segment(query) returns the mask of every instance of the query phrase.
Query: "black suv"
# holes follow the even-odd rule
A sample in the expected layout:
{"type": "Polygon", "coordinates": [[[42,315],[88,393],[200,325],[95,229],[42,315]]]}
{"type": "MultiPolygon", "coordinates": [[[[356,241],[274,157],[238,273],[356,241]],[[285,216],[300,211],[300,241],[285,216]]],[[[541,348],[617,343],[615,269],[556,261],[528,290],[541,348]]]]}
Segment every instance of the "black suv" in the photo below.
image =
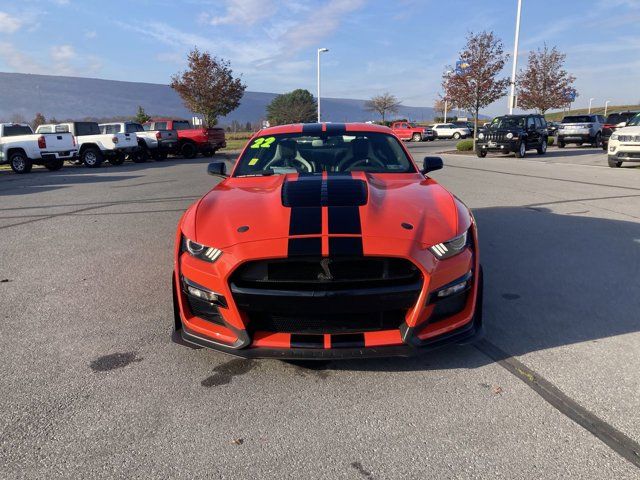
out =
{"type": "Polygon", "coordinates": [[[626,124],[628,122],[638,114],[640,113],[640,111],[624,111],[622,112],[617,112],[609,114],[606,118],[602,131],[602,147],[604,151],[607,151],[609,138],[618,127],[618,125],[622,123],[626,124]]]}
{"type": "Polygon", "coordinates": [[[546,153],[548,136],[547,124],[543,116],[539,114],[524,114],[522,115],[507,115],[494,118],[492,122],[479,129],[478,138],[476,144],[476,152],[478,157],[485,157],[489,151],[504,153],[515,152],[516,158],[524,158],[527,150],[536,149],[539,155],[546,153]]]}

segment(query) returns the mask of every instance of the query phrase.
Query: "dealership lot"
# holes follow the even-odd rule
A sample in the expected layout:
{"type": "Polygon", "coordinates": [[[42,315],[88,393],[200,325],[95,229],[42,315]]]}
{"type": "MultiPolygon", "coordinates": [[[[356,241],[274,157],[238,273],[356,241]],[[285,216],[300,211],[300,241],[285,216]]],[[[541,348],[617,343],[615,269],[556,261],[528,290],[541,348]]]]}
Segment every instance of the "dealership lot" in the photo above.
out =
{"type": "MultiPolygon", "coordinates": [[[[640,274],[640,193],[638,168],[608,169],[601,150],[552,148],[546,157],[530,154],[524,159],[445,155],[445,169],[433,175],[473,209],[478,222],[484,268],[486,341],[478,346],[451,347],[416,358],[335,362],[311,365],[235,359],[213,351],[188,349],[169,342],[172,322],[170,279],[175,226],[183,210],[217,181],[205,173],[205,158],[97,169],[67,168],[54,172],[38,169],[27,177],[0,171],[0,229],[3,241],[0,262],[1,361],[4,374],[0,380],[1,477],[104,476],[142,477],[305,478],[489,478],[637,478],[638,468],[552,405],[505,367],[512,356],[603,422],[602,429],[616,431],[629,451],[640,441],[640,381],[636,372],[640,359],[640,274]],[[498,351],[508,353],[499,363],[490,354],[498,351]]],[[[444,141],[409,145],[416,159],[443,148],[444,141]]]]}

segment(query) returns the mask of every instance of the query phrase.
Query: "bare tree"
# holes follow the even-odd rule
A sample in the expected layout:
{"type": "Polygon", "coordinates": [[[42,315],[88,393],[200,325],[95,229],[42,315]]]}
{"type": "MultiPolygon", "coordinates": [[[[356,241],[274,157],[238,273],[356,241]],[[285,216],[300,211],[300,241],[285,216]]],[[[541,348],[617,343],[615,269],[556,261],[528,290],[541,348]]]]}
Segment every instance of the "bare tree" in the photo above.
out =
{"type": "Polygon", "coordinates": [[[545,43],[544,48],[529,52],[527,68],[520,72],[517,78],[518,96],[519,107],[525,109],[536,109],[542,114],[553,108],[561,108],[566,105],[570,96],[577,95],[576,89],[572,86],[576,78],[563,69],[566,56],[554,47],[549,49],[545,43]]]}
{"type": "Polygon", "coordinates": [[[35,116],[31,123],[31,125],[34,131],[38,128],[37,127],[45,123],[46,123],[46,119],[44,115],[42,113],[38,112],[35,116]]]}
{"type": "Polygon", "coordinates": [[[387,113],[397,113],[400,102],[395,96],[387,92],[386,93],[372,97],[371,99],[365,102],[364,107],[366,111],[375,112],[380,113],[383,124],[387,113]]]}
{"type": "Polygon", "coordinates": [[[445,105],[445,100],[440,95],[434,102],[433,108],[436,115],[436,119],[438,118],[442,118],[444,117],[445,105]]]}
{"type": "Polygon", "coordinates": [[[467,43],[459,55],[461,67],[451,75],[445,72],[451,72],[452,67],[448,67],[443,75],[442,85],[446,96],[454,104],[474,114],[474,150],[478,128],[478,119],[479,111],[505,95],[509,82],[509,78],[498,78],[509,56],[505,54],[502,42],[491,32],[470,33],[467,37],[467,43]]]}
{"type": "Polygon", "coordinates": [[[212,126],[217,123],[218,117],[227,115],[238,107],[246,87],[239,78],[234,78],[233,73],[230,67],[230,62],[194,48],[188,55],[189,70],[171,76],[170,86],[179,93],[185,104],[191,111],[201,114],[205,117],[208,126],[212,126]]]}

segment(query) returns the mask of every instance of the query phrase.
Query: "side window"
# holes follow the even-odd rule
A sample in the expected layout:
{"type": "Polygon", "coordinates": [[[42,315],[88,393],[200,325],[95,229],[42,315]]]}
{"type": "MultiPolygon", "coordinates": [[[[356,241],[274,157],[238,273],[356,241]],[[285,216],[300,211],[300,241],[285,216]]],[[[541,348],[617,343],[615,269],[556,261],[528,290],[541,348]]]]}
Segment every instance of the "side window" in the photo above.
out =
{"type": "Polygon", "coordinates": [[[143,130],[142,126],[140,124],[134,123],[128,123],[130,124],[125,124],[126,128],[124,133],[131,133],[142,132],[143,130]]]}
{"type": "Polygon", "coordinates": [[[534,120],[536,129],[538,129],[542,128],[542,123],[540,118],[538,117],[534,117],[534,120]]]}
{"type": "Polygon", "coordinates": [[[527,129],[531,129],[529,128],[533,127],[535,128],[535,122],[533,117],[528,117],[527,120],[527,129]]]}
{"type": "Polygon", "coordinates": [[[53,133],[53,127],[51,126],[41,126],[37,129],[37,133],[53,133]]]}
{"type": "Polygon", "coordinates": [[[150,131],[153,130],[153,123],[148,123],[143,125],[143,129],[146,131],[150,131]]]}
{"type": "Polygon", "coordinates": [[[154,130],[166,130],[167,128],[167,122],[155,122],[154,126],[154,130]]]}

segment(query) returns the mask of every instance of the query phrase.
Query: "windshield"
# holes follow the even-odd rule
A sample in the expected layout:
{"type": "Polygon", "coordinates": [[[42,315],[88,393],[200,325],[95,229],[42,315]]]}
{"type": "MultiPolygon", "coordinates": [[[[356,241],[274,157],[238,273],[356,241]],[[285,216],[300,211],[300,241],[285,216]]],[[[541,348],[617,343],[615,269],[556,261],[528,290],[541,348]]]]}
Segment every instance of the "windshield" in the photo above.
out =
{"type": "Polygon", "coordinates": [[[494,129],[511,129],[521,127],[519,128],[524,128],[525,124],[525,117],[498,117],[493,119],[493,120],[489,126],[489,128],[494,129]]]}
{"type": "Polygon", "coordinates": [[[616,124],[627,121],[635,117],[637,112],[621,112],[619,113],[613,113],[607,116],[606,123],[615,125],[616,124]]]}
{"type": "Polygon", "coordinates": [[[628,121],[627,126],[640,126],[640,114],[636,114],[632,119],[628,121]]]}
{"type": "Polygon", "coordinates": [[[385,133],[371,132],[350,132],[346,134],[323,134],[316,136],[303,133],[285,134],[258,137],[250,140],[250,144],[244,151],[233,176],[264,175],[295,173],[349,172],[362,171],[380,173],[399,173],[416,172],[415,168],[396,137],[385,133]]]}
{"type": "Polygon", "coordinates": [[[562,123],[589,123],[594,121],[591,117],[582,115],[578,115],[576,116],[567,116],[562,119],[562,123]]]}

